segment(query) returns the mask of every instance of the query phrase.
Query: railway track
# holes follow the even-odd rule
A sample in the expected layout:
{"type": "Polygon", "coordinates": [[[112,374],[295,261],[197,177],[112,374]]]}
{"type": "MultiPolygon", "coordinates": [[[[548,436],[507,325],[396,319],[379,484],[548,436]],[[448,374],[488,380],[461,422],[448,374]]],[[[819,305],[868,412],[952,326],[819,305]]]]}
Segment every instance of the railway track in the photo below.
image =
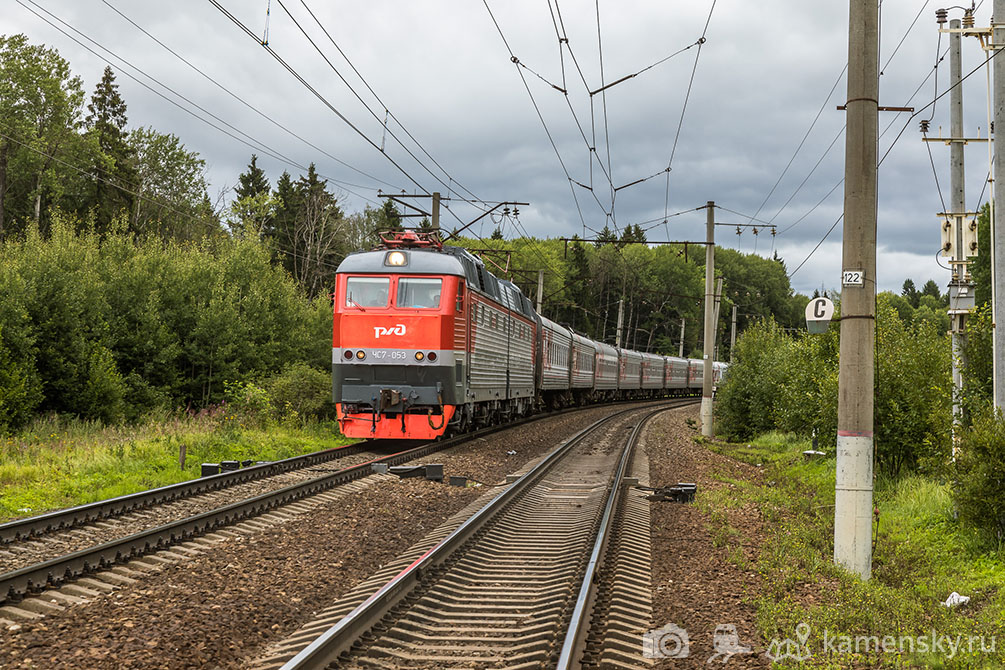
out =
{"type": "MultiPolygon", "coordinates": [[[[400,464],[523,422],[514,423],[382,455],[374,453],[374,444],[367,442],[267,464],[0,525],[0,576],[0,618],[26,615],[19,609],[24,598],[44,591],[43,603],[24,603],[31,612],[42,614],[73,601],[52,590],[100,571],[103,581],[118,584],[130,581],[143,567],[183,559],[201,550],[192,540],[217,532],[234,534],[226,528],[237,526],[237,533],[256,528],[255,516],[273,515],[265,521],[278,522],[307,509],[302,501],[371,474],[373,463],[400,464]],[[349,459],[358,463],[347,467],[349,459]]],[[[101,580],[87,579],[84,587],[73,590],[75,595],[90,595],[103,590],[101,580]]],[[[530,418],[536,420],[557,414],[553,413],[530,418]]]]}
{"type": "Polygon", "coordinates": [[[337,472],[353,465],[372,462],[387,454],[387,450],[380,451],[369,441],[270,463],[212,476],[179,484],[4,524],[0,528],[4,540],[0,545],[0,576],[63,555],[80,551],[203,513],[337,472]]]}
{"type": "Polygon", "coordinates": [[[634,458],[639,473],[648,472],[644,454],[633,453],[644,422],[657,413],[681,404],[665,404],[659,408],[625,410],[597,422],[571,438],[483,506],[462,513],[397,562],[360,585],[313,622],[271,649],[253,666],[257,669],[370,668],[440,668],[641,667],[648,664],[641,656],[642,635],[649,627],[650,610],[648,502],[640,491],[629,488],[634,458]]]}

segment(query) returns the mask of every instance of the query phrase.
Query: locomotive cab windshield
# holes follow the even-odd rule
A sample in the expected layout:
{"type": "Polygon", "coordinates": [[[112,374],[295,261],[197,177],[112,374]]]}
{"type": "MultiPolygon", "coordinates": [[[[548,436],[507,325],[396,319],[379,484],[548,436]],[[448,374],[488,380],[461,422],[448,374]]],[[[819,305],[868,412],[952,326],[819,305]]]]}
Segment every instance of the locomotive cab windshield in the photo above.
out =
{"type": "Polygon", "coordinates": [[[465,275],[463,266],[454,255],[436,249],[407,247],[356,253],[345,258],[336,273],[333,343],[333,398],[336,403],[343,432],[352,437],[433,439],[444,432],[459,399],[458,384],[466,364],[463,337],[458,341],[455,323],[462,322],[465,275]]]}

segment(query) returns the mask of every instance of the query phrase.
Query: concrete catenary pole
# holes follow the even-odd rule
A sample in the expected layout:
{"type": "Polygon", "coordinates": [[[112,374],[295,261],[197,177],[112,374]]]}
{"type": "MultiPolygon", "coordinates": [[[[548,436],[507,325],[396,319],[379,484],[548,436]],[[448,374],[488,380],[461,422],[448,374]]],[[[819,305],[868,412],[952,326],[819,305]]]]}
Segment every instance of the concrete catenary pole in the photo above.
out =
{"type": "Polygon", "coordinates": [[[723,279],[721,276],[716,282],[715,295],[715,306],[713,318],[713,336],[714,340],[713,355],[713,360],[717,360],[719,356],[718,343],[718,331],[722,293],[723,279]]]}
{"type": "MultiPolygon", "coordinates": [[[[949,36],[950,44],[950,114],[951,208],[950,218],[953,222],[954,246],[952,273],[949,289],[950,295],[956,298],[961,294],[961,289],[968,289],[969,273],[965,271],[968,253],[963,244],[963,228],[966,211],[965,205],[963,99],[961,44],[961,32],[951,32],[949,36]]],[[[964,353],[966,315],[953,313],[955,305],[950,303],[953,393],[953,414],[954,434],[958,434],[958,430],[962,420],[961,395],[963,383],[962,370],[965,366],[964,353]]],[[[951,30],[960,30],[961,20],[954,19],[949,24],[951,30]]],[[[963,294],[972,297],[971,290],[962,290],[963,294]]]]}
{"type": "Polygon", "coordinates": [[[712,371],[712,365],[714,361],[714,293],[713,285],[714,277],[714,214],[715,206],[714,201],[707,201],[705,288],[703,350],[703,386],[701,406],[700,411],[703,437],[712,437],[714,433],[713,426],[712,371]]]}
{"type": "Polygon", "coordinates": [[[737,316],[737,305],[734,303],[732,307],[732,316],[730,346],[730,363],[734,362],[734,353],[736,336],[737,316]]]}
{"type": "Polygon", "coordinates": [[[684,344],[685,324],[685,320],[682,316],[681,321],[681,329],[679,351],[679,357],[684,357],[684,344]]]}
{"type": "Polygon", "coordinates": [[[538,314],[542,314],[543,289],[544,287],[544,270],[539,270],[538,273],[537,300],[536,298],[537,312],[538,314]]]}
{"type": "Polygon", "coordinates": [[[843,241],[841,321],[840,340],[834,556],[836,562],[866,580],[871,576],[871,542],[872,520],[874,374],[877,196],[878,61],[878,0],[851,0],[850,5],[843,241]]]}
{"type": "MultiPolygon", "coordinates": [[[[1005,411],[1005,369],[1000,360],[1005,350],[1005,327],[998,327],[999,320],[1005,315],[1005,243],[1005,147],[999,147],[995,138],[993,196],[995,204],[993,208],[994,216],[992,227],[993,262],[992,266],[993,324],[993,394],[995,407],[1005,411]]],[[[1005,60],[995,56],[993,69],[994,111],[993,115],[994,129],[1005,129],[1005,60]]],[[[1005,45],[1005,0],[993,0],[992,43],[997,49],[1005,45]]]]}
{"type": "Polygon", "coordinates": [[[433,231],[439,232],[440,224],[440,202],[441,196],[439,192],[433,192],[432,197],[432,209],[431,226],[433,231]]]}
{"type": "Polygon", "coordinates": [[[624,309],[624,298],[619,299],[618,307],[617,328],[615,347],[621,348],[623,323],[624,309]]]}

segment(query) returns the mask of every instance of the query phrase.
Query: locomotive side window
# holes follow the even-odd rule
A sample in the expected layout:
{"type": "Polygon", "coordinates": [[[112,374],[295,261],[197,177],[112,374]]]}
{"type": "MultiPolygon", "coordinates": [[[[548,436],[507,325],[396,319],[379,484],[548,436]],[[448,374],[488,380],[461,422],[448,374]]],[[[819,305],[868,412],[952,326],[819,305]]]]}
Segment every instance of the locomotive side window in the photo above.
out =
{"type": "Polygon", "coordinates": [[[398,281],[398,286],[396,302],[396,307],[415,308],[438,308],[440,304],[442,279],[434,278],[400,277],[398,281]]]}
{"type": "Polygon", "coordinates": [[[347,281],[345,307],[386,307],[388,303],[388,297],[390,281],[389,277],[349,277],[347,281]]]}

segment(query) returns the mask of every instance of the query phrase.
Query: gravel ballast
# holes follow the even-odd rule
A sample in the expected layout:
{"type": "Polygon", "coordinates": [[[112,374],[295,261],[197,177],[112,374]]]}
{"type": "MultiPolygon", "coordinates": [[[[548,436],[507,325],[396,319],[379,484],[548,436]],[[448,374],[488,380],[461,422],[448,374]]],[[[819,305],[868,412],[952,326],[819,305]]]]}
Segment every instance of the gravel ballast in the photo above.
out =
{"type": "MultiPolygon", "coordinates": [[[[654,629],[673,624],[688,631],[689,651],[687,658],[668,658],[657,661],[656,668],[695,668],[722,667],[723,655],[708,663],[719,650],[713,645],[718,625],[735,626],[740,646],[752,648],[752,653],[733,654],[727,661],[728,668],[771,668],[771,662],[762,654],[766,650],[756,626],[753,600],[761,586],[755,567],[764,533],[758,508],[750,506],[723,510],[731,527],[742,530],[740,536],[724,546],[717,546],[713,539],[714,522],[699,504],[652,502],[653,600],[654,629]],[[742,551],[743,561],[735,552],[742,551]]],[[[694,441],[699,432],[688,425],[687,420],[698,421],[698,408],[690,407],[664,413],[649,423],[644,438],[650,465],[650,481],[653,488],[689,481],[697,484],[699,500],[702,492],[735,486],[717,477],[760,483],[761,474],[758,468],[712,452],[694,441]]]]}
{"type": "MultiPolygon", "coordinates": [[[[60,667],[93,668],[171,668],[240,667],[244,660],[255,657],[269,642],[284,637],[487,489],[483,486],[463,488],[416,479],[396,480],[377,479],[375,484],[259,533],[222,542],[191,560],[176,564],[94,600],[35,621],[21,622],[15,629],[0,630],[0,667],[21,668],[60,667]]],[[[538,458],[591,422],[628,406],[593,408],[537,422],[483,438],[421,461],[443,463],[445,477],[458,474],[488,485],[499,483],[529,460],[538,458]]]]}

